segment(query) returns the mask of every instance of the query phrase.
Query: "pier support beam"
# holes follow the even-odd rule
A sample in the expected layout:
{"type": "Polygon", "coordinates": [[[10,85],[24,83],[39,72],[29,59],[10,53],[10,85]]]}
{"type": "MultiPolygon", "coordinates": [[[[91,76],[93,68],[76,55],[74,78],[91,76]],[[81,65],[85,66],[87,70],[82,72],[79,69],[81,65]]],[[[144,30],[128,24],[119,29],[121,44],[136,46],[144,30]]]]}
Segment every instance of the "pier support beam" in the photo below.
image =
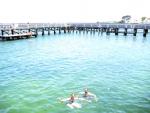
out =
{"type": "Polygon", "coordinates": [[[76,35],[78,33],[78,29],[76,29],[76,35]]]}
{"type": "Polygon", "coordinates": [[[93,27],[92,29],[91,27],[90,33],[92,34],[93,27]]]}
{"type": "Polygon", "coordinates": [[[118,35],[118,28],[115,28],[115,35],[118,35]]]}
{"type": "Polygon", "coordinates": [[[59,28],[59,34],[61,34],[61,28],[59,28]]]}
{"type": "Polygon", "coordinates": [[[28,29],[28,32],[31,32],[31,29],[28,29]]]}
{"type": "Polygon", "coordinates": [[[88,28],[86,28],[86,33],[88,33],[88,28]]]}
{"type": "Polygon", "coordinates": [[[133,31],[133,36],[136,36],[137,32],[137,29],[135,27],[133,31]]]}
{"type": "Polygon", "coordinates": [[[67,30],[69,34],[70,32],[70,27],[67,27],[67,30]]]}
{"type": "Polygon", "coordinates": [[[100,32],[100,28],[98,28],[98,32],[100,32]]]}
{"type": "Polygon", "coordinates": [[[42,28],[42,37],[44,34],[44,28],[42,28]]]}
{"type": "Polygon", "coordinates": [[[56,33],[56,29],[54,27],[54,36],[56,33]]]}
{"type": "Polygon", "coordinates": [[[48,35],[50,35],[50,28],[48,28],[48,35]]]}
{"type": "Polygon", "coordinates": [[[35,29],[35,32],[36,36],[35,37],[39,36],[38,35],[38,29],[35,29]]]}
{"type": "Polygon", "coordinates": [[[1,34],[3,37],[4,33],[4,30],[1,30],[1,34]]]}
{"type": "Polygon", "coordinates": [[[11,33],[13,36],[14,32],[14,29],[11,29],[11,33]]]}
{"type": "Polygon", "coordinates": [[[66,27],[64,27],[64,32],[66,35],[66,27]]]}
{"type": "Polygon", "coordinates": [[[94,27],[93,32],[95,34],[96,29],[94,27]]]}
{"type": "Polygon", "coordinates": [[[106,31],[106,35],[110,35],[110,28],[107,28],[106,31]]]}
{"type": "Polygon", "coordinates": [[[81,32],[81,27],[79,30],[79,35],[81,32]]]}
{"type": "Polygon", "coordinates": [[[123,29],[126,30],[124,32],[124,36],[127,36],[127,28],[123,29]]]}
{"type": "Polygon", "coordinates": [[[144,29],[143,32],[143,37],[147,37],[146,36],[148,32],[148,29],[144,29]]]}

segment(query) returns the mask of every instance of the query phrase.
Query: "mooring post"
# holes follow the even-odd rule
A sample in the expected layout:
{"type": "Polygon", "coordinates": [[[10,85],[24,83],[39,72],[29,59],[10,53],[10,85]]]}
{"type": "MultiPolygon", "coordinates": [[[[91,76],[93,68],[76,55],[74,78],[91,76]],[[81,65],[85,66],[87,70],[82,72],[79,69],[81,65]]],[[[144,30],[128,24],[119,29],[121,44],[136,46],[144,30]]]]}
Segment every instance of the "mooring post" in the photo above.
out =
{"type": "Polygon", "coordinates": [[[133,35],[136,36],[137,32],[137,29],[135,27],[134,30],[132,31],[134,31],[133,35]]]}
{"type": "Polygon", "coordinates": [[[123,29],[126,30],[124,32],[124,36],[127,36],[127,28],[123,29]]]}

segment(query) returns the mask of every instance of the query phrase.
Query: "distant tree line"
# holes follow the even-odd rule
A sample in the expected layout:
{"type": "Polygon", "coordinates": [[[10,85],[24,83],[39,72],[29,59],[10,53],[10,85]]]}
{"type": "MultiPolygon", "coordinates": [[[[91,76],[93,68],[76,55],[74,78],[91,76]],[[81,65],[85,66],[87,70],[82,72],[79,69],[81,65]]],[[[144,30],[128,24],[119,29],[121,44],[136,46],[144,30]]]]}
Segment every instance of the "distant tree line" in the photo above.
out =
{"type": "MultiPolygon", "coordinates": [[[[126,16],[122,16],[121,21],[120,19],[119,23],[129,23],[132,17],[130,16],[132,15],[124,15],[126,16]]],[[[141,16],[141,21],[142,23],[146,22],[150,22],[150,18],[143,16],[142,18],[141,16]]]]}

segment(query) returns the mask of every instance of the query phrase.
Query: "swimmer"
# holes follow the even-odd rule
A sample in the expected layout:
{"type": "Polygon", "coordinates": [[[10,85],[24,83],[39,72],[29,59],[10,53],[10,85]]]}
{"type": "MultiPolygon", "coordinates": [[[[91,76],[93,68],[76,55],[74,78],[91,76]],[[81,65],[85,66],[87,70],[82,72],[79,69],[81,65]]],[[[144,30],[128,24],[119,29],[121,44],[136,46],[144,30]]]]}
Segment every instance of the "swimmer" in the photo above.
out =
{"type": "Polygon", "coordinates": [[[87,87],[82,94],[82,95],[87,101],[91,102],[92,100],[96,100],[97,101],[96,95],[88,91],[87,87]]]}
{"type": "Polygon", "coordinates": [[[75,99],[74,93],[72,93],[70,98],[69,101],[71,103],[72,103],[76,100],[75,99]]]}
{"type": "Polygon", "coordinates": [[[74,95],[74,94],[73,92],[69,98],[61,99],[59,100],[62,102],[72,103],[76,101],[74,100],[78,100],[78,97],[74,95]]]}
{"type": "Polygon", "coordinates": [[[76,98],[73,92],[70,97],[71,98],[62,99],[59,101],[64,102],[65,102],[67,106],[71,108],[71,109],[76,108],[81,108],[81,105],[78,103],[74,101],[79,99],[77,96],[76,98]]]}

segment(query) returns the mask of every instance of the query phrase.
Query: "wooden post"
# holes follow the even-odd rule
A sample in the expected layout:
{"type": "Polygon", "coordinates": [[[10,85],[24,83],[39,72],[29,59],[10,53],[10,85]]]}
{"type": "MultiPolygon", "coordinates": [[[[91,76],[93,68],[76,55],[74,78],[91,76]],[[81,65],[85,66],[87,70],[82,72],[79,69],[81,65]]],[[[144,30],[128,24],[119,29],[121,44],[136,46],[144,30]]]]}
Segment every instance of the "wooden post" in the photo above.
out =
{"type": "Polygon", "coordinates": [[[11,29],[11,33],[13,36],[14,32],[14,29],[11,29]]]}
{"type": "Polygon", "coordinates": [[[106,34],[109,35],[110,33],[110,28],[107,28],[106,30],[106,34]]]}
{"type": "Polygon", "coordinates": [[[55,30],[56,30],[54,26],[54,34],[55,36],[56,32],[55,30]]]}
{"type": "Polygon", "coordinates": [[[28,29],[28,32],[31,32],[31,29],[28,29]]]}
{"type": "Polygon", "coordinates": [[[44,28],[42,28],[42,37],[44,34],[44,28]]]}
{"type": "Polygon", "coordinates": [[[64,27],[64,32],[66,35],[66,27],[64,27]]]}
{"type": "Polygon", "coordinates": [[[124,32],[124,36],[127,36],[127,28],[123,29],[126,30],[124,32]]]}
{"type": "Polygon", "coordinates": [[[36,33],[35,37],[37,37],[38,33],[38,29],[36,27],[35,29],[35,33],[36,33]]]}
{"type": "Polygon", "coordinates": [[[59,34],[61,34],[61,28],[59,26],[59,34]]]}
{"type": "Polygon", "coordinates": [[[50,35],[50,28],[48,28],[48,35],[50,35]]]}
{"type": "Polygon", "coordinates": [[[98,28],[98,32],[100,32],[100,28],[98,28]]]}
{"type": "Polygon", "coordinates": [[[1,30],[2,37],[4,34],[4,30],[1,30]]]}
{"type": "Polygon", "coordinates": [[[101,31],[106,32],[107,28],[103,28],[103,30],[101,31]]]}
{"type": "Polygon", "coordinates": [[[69,27],[67,27],[67,30],[69,34],[69,27]]]}
{"type": "Polygon", "coordinates": [[[96,30],[94,27],[94,35],[96,30]]]}
{"type": "Polygon", "coordinates": [[[148,29],[146,29],[146,33],[148,33],[148,29]]]}
{"type": "Polygon", "coordinates": [[[147,37],[146,36],[148,32],[148,29],[143,29],[143,37],[147,37]]]}
{"type": "Polygon", "coordinates": [[[79,33],[81,33],[81,27],[79,30],[79,33]]]}
{"type": "Polygon", "coordinates": [[[73,34],[75,29],[73,26],[73,34]]]}
{"type": "Polygon", "coordinates": [[[136,36],[137,32],[137,30],[138,29],[134,28],[134,31],[133,35],[136,36]]]}
{"type": "Polygon", "coordinates": [[[115,35],[118,35],[118,28],[115,28],[115,35]]]}
{"type": "Polygon", "coordinates": [[[93,30],[91,27],[90,33],[92,34],[92,30],[93,30]]]}
{"type": "Polygon", "coordinates": [[[85,34],[85,27],[83,27],[83,34],[85,34]]]}
{"type": "Polygon", "coordinates": [[[86,33],[88,33],[88,28],[86,28],[86,33]]]}

